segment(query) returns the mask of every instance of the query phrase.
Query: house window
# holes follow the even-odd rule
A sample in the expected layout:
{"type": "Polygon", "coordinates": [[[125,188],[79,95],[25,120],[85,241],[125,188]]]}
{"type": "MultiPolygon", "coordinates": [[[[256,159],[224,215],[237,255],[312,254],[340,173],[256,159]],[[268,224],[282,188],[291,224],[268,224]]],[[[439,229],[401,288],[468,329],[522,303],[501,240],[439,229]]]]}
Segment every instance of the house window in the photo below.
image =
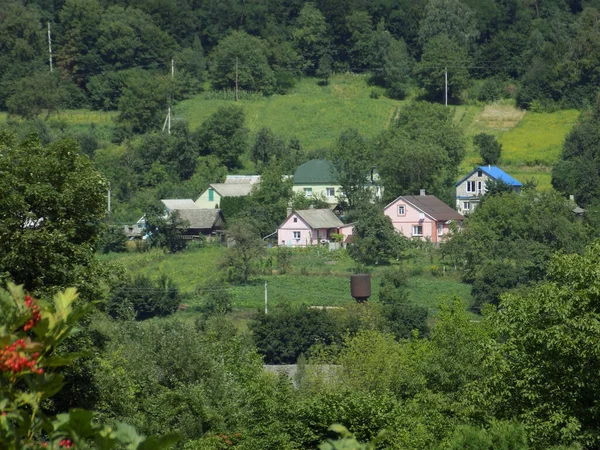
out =
{"type": "Polygon", "coordinates": [[[443,234],[443,227],[444,229],[443,223],[438,223],[437,226],[437,230],[438,236],[442,236],[443,234]]]}
{"type": "Polygon", "coordinates": [[[477,192],[476,191],[476,182],[474,181],[467,181],[466,186],[466,192],[471,193],[477,192]]]}
{"type": "Polygon", "coordinates": [[[298,222],[298,218],[296,217],[294,217],[293,220],[294,223],[297,223],[298,222]]]}
{"type": "Polygon", "coordinates": [[[208,200],[210,201],[214,201],[214,190],[211,188],[209,188],[208,191],[208,200]]]}
{"type": "Polygon", "coordinates": [[[304,188],[304,191],[305,197],[312,197],[312,188],[304,188]]]}
{"type": "Polygon", "coordinates": [[[482,192],[482,183],[480,180],[478,183],[478,193],[481,194],[482,192]]]}
{"type": "Polygon", "coordinates": [[[423,234],[423,229],[422,225],[413,225],[412,230],[412,235],[415,236],[422,236],[423,234]]]}
{"type": "Polygon", "coordinates": [[[480,169],[478,172],[478,177],[482,177],[482,172],[480,169]]]}
{"type": "Polygon", "coordinates": [[[299,231],[294,231],[293,234],[294,239],[299,240],[301,237],[301,232],[299,231]]]}
{"type": "Polygon", "coordinates": [[[405,214],[405,206],[403,205],[398,205],[398,216],[404,216],[405,214]]]}
{"type": "Polygon", "coordinates": [[[335,197],[335,188],[326,188],[326,196],[329,197],[335,197]]]}
{"type": "Polygon", "coordinates": [[[463,210],[470,210],[470,203],[468,202],[463,202],[463,210]]]}

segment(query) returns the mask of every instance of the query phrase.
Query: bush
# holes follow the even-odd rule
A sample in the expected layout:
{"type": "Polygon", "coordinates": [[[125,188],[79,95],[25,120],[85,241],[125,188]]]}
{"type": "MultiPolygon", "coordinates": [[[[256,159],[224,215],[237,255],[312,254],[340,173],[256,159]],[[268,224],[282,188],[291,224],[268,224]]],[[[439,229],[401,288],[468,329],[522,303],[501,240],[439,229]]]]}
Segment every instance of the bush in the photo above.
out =
{"type": "Polygon", "coordinates": [[[477,95],[477,99],[484,102],[491,102],[499,100],[506,97],[507,93],[504,87],[504,82],[499,78],[493,77],[485,80],[481,86],[477,95]]]}
{"type": "Polygon", "coordinates": [[[483,164],[489,165],[487,164],[493,165],[497,164],[500,158],[502,149],[502,145],[497,141],[496,137],[490,134],[485,133],[481,133],[474,136],[473,141],[474,145],[478,148],[483,164]]]}
{"type": "Polygon", "coordinates": [[[127,238],[124,233],[123,229],[120,227],[108,227],[100,237],[98,244],[98,250],[105,254],[111,252],[123,252],[127,251],[126,242],[127,244],[127,238]]]}
{"type": "Polygon", "coordinates": [[[119,318],[135,318],[135,320],[143,320],[157,316],[166,316],[172,314],[178,309],[180,302],[180,294],[177,288],[171,280],[164,275],[155,283],[150,278],[143,276],[139,276],[128,282],[121,285],[114,290],[107,307],[107,311],[111,316],[119,318]]]}
{"type": "Polygon", "coordinates": [[[336,318],[325,310],[317,309],[310,309],[305,306],[298,308],[294,308],[289,305],[283,305],[275,308],[267,315],[263,313],[258,313],[250,324],[249,328],[253,332],[258,352],[263,355],[265,364],[294,364],[299,356],[308,352],[313,345],[318,344],[329,345],[341,339],[341,331],[336,322],[336,318]]]}

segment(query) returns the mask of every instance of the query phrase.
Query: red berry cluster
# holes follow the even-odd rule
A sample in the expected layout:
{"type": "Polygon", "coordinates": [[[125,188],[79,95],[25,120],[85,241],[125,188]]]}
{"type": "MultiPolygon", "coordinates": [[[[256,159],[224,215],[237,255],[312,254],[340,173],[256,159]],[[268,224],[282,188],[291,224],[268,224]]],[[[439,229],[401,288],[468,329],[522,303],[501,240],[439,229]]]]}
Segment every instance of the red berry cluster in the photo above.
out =
{"type": "Polygon", "coordinates": [[[34,373],[43,374],[43,368],[37,368],[37,358],[39,357],[39,353],[34,353],[30,358],[20,350],[25,349],[25,343],[23,339],[19,339],[12,344],[4,347],[4,349],[0,349],[0,371],[7,372],[11,372],[15,374],[26,371],[30,371],[34,373]]]}
{"type": "Polygon", "coordinates": [[[30,319],[26,323],[23,330],[27,331],[34,327],[41,319],[40,309],[37,301],[28,295],[26,295],[25,300],[25,304],[31,311],[32,315],[30,319]]]}
{"type": "Polygon", "coordinates": [[[74,446],[73,442],[69,439],[64,439],[59,442],[59,447],[64,448],[74,448],[74,446]]]}

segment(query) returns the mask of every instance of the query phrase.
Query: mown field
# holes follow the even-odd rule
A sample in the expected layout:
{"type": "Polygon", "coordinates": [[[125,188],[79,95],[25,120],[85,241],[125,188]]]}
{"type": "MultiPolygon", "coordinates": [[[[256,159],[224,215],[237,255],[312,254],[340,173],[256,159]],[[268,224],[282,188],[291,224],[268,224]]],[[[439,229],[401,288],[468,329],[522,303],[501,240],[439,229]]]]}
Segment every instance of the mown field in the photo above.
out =
{"type": "MultiPolygon", "coordinates": [[[[279,274],[275,259],[275,250],[270,249],[267,257],[272,262],[264,265],[263,273],[253,277],[247,285],[236,285],[228,288],[233,296],[233,308],[239,311],[251,311],[264,307],[265,281],[268,288],[268,302],[271,307],[283,302],[299,305],[304,304],[312,306],[340,306],[354,301],[350,295],[349,280],[355,269],[355,263],[343,252],[329,252],[321,248],[293,250],[291,266],[285,275],[279,274]]],[[[188,309],[180,314],[193,315],[205,301],[203,296],[207,282],[220,278],[218,263],[226,249],[218,246],[208,246],[204,248],[191,249],[174,255],[155,250],[143,253],[108,254],[99,256],[100,260],[119,263],[132,275],[141,274],[154,278],[166,275],[173,280],[184,294],[188,309]]],[[[409,274],[409,299],[416,304],[427,307],[433,312],[443,303],[456,296],[462,299],[467,305],[471,304],[470,287],[461,283],[452,268],[439,265],[437,256],[426,250],[413,250],[400,261],[393,261],[393,265],[401,265],[409,274]]],[[[382,273],[388,266],[369,268],[372,273],[372,300],[376,302],[382,273]]]]}

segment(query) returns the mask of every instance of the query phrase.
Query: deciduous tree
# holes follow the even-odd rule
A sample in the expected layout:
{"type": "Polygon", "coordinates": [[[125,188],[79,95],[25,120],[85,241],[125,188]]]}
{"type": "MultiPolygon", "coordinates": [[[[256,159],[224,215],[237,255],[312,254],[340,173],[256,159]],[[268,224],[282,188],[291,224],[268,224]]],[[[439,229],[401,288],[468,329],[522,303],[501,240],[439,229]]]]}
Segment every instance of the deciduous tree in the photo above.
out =
{"type": "Polygon", "coordinates": [[[107,181],[92,167],[89,158],[80,155],[77,142],[63,139],[45,147],[33,135],[19,144],[11,134],[3,133],[0,137],[0,192],[0,266],[3,272],[1,277],[23,285],[32,292],[51,292],[71,286],[77,286],[86,297],[97,289],[99,281],[98,264],[93,256],[106,208],[107,181]]]}

